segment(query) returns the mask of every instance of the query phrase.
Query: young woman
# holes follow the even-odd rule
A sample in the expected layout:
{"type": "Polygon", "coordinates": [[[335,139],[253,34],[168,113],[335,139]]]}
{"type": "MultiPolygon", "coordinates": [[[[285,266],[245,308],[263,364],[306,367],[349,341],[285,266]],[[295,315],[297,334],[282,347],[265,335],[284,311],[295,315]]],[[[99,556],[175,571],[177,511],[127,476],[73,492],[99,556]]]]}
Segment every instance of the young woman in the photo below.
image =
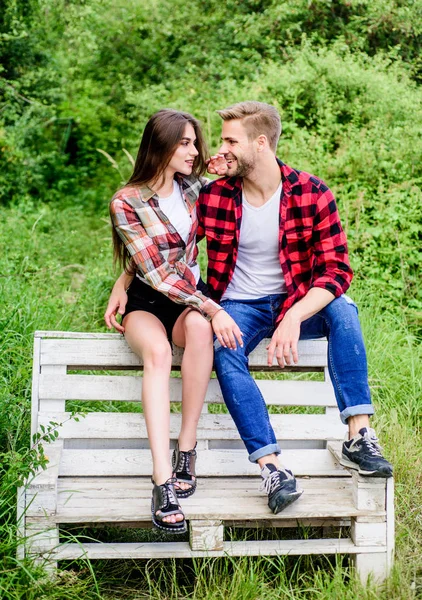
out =
{"type": "Polygon", "coordinates": [[[213,363],[213,328],[220,339],[224,330],[230,330],[240,336],[237,326],[225,311],[208,297],[196,261],[197,254],[196,239],[197,219],[195,206],[199,191],[204,182],[201,176],[206,170],[206,149],[198,122],[187,113],[164,109],[154,114],[146,124],[132,175],[127,184],[114,195],[110,205],[115,259],[123,266],[124,271],[114,286],[105,315],[106,323],[122,332],[133,351],[142,357],[144,368],[142,399],[153,463],[152,519],[156,527],[176,533],[186,532],[186,522],[176,497],[186,497],[195,492],[196,431],[213,363]],[[169,381],[172,357],[171,342],[185,348],[181,369],[182,379],[182,426],[170,466],[169,445],[169,381]],[[121,326],[115,319],[119,311],[123,316],[121,326]]]}

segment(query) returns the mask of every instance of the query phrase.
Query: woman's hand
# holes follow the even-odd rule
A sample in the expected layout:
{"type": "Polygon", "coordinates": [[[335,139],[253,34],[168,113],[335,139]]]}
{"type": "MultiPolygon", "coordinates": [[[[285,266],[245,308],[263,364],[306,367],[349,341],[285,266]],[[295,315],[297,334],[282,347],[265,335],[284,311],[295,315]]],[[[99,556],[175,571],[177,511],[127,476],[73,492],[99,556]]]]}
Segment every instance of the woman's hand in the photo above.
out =
{"type": "Polygon", "coordinates": [[[116,319],[117,314],[123,315],[124,313],[128,298],[126,290],[132,278],[128,280],[128,276],[126,274],[122,274],[115,283],[112,290],[104,317],[106,324],[109,329],[114,328],[121,333],[124,333],[125,329],[116,319]]]}
{"type": "Polygon", "coordinates": [[[207,167],[208,173],[212,174],[216,174],[224,177],[227,173],[227,163],[225,158],[223,154],[218,154],[210,157],[207,161],[207,167]]]}
{"type": "Polygon", "coordinates": [[[221,309],[212,317],[211,323],[215,334],[218,340],[223,347],[235,350],[237,346],[236,339],[240,346],[243,347],[242,333],[234,320],[227,312],[221,309]]]}

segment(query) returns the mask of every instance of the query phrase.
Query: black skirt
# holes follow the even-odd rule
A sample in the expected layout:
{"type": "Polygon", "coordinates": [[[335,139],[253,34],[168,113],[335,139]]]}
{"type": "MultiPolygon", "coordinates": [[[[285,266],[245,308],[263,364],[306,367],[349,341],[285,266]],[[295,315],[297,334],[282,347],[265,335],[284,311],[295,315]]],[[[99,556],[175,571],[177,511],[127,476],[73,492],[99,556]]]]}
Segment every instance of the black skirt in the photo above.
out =
{"type": "MultiPolygon", "coordinates": [[[[127,290],[128,300],[122,322],[126,315],[134,311],[144,311],[152,314],[158,318],[164,326],[169,340],[171,342],[173,328],[178,318],[189,305],[179,304],[171,300],[166,296],[143,282],[136,275],[127,290]]],[[[200,278],[197,284],[197,289],[207,296],[209,296],[209,292],[205,283],[200,278]]]]}

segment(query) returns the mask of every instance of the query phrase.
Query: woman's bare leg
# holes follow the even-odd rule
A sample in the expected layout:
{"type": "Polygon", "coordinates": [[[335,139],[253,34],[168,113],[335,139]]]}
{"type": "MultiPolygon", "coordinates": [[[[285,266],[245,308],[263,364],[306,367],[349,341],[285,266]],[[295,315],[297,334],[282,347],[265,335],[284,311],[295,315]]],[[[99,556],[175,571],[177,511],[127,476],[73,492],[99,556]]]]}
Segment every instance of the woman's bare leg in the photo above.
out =
{"type": "MultiPolygon", "coordinates": [[[[172,333],[172,337],[175,344],[185,348],[181,367],[182,379],[182,424],[179,436],[179,450],[187,451],[193,449],[196,443],[196,437],[197,427],[210,378],[213,361],[213,335],[211,325],[198,311],[187,309],[176,322],[172,333]]],[[[186,484],[180,484],[183,490],[190,487],[186,484]]]]}
{"type": "MultiPolygon", "coordinates": [[[[153,466],[153,478],[156,485],[161,485],[172,476],[172,471],[169,453],[170,405],[169,392],[169,379],[171,368],[172,356],[171,349],[164,326],[155,316],[144,311],[135,311],[128,314],[124,319],[125,337],[130,347],[135,353],[143,358],[144,368],[142,392],[142,402],[152,456],[153,466]]],[[[166,517],[162,520],[172,523],[183,520],[183,514],[166,517]]]]}

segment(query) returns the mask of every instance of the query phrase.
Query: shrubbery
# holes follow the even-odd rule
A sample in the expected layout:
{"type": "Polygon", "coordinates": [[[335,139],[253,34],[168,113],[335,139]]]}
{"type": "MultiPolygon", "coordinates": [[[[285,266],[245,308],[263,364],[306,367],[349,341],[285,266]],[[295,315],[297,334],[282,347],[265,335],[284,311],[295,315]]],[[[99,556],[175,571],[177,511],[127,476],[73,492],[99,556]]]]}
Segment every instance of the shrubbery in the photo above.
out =
{"type": "Polygon", "coordinates": [[[152,1],[48,0],[7,0],[0,21],[0,54],[3,66],[0,75],[0,204],[32,199],[55,203],[67,196],[100,211],[113,191],[129,173],[130,165],[123,149],[135,154],[142,126],[151,113],[165,105],[191,111],[202,120],[212,151],[218,147],[221,123],[215,109],[243,99],[255,98],[275,104],[282,114],[284,130],[278,153],[288,163],[323,177],[336,193],[352,251],[355,270],[371,286],[383,283],[386,302],[409,308],[414,319],[422,306],[418,283],[421,226],[422,126],[420,79],[421,3],[386,0],[351,2],[344,0],[320,1],[230,0],[226,3],[173,0],[152,1]],[[110,155],[116,170],[99,149],[110,155]]]}

